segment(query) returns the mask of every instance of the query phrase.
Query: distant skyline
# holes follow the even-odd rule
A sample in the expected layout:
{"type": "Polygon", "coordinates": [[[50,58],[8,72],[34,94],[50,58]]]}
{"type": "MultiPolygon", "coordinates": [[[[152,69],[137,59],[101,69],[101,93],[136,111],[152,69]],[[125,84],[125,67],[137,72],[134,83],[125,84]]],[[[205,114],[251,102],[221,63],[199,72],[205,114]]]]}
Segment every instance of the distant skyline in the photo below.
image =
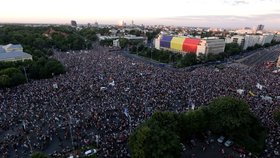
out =
{"type": "Polygon", "coordinates": [[[280,0],[100,0],[96,1],[92,0],[23,0],[1,0],[0,19],[0,23],[57,23],[61,24],[70,23],[70,20],[76,20],[78,24],[94,23],[96,21],[101,24],[117,24],[123,20],[128,24],[130,24],[133,19],[136,24],[161,25],[191,26],[208,27],[243,28],[244,27],[255,27],[259,24],[264,24],[266,29],[275,29],[280,30],[280,0]]]}

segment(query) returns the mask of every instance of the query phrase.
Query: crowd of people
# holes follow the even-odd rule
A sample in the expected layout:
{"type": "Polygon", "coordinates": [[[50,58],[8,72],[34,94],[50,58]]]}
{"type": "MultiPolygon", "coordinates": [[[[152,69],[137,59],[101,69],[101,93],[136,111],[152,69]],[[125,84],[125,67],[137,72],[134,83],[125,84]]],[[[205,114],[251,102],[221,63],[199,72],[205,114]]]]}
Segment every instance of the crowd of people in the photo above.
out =
{"type": "Polygon", "coordinates": [[[93,50],[62,52],[55,52],[53,57],[61,61],[65,66],[67,70],[66,74],[56,76],[51,79],[37,80],[15,87],[0,90],[0,157],[28,157],[33,151],[41,151],[55,157],[62,157],[69,156],[69,152],[89,146],[97,148],[97,155],[101,157],[130,157],[127,141],[132,131],[155,111],[168,111],[182,112],[193,109],[189,106],[190,99],[195,107],[205,106],[216,97],[230,95],[244,99],[249,103],[251,111],[260,119],[263,125],[269,129],[263,157],[273,157],[275,151],[280,151],[280,126],[273,118],[273,111],[279,107],[280,103],[279,97],[280,77],[258,66],[250,67],[235,65],[226,65],[222,68],[218,69],[214,67],[201,67],[191,71],[183,70],[175,71],[144,62],[115,52],[110,52],[108,48],[97,46],[93,50]],[[272,102],[262,99],[260,95],[273,97],[272,102]],[[257,82],[265,87],[261,90],[256,87],[257,82]],[[237,93],[237,89],[244,89],[244,94],[237,93]]]}

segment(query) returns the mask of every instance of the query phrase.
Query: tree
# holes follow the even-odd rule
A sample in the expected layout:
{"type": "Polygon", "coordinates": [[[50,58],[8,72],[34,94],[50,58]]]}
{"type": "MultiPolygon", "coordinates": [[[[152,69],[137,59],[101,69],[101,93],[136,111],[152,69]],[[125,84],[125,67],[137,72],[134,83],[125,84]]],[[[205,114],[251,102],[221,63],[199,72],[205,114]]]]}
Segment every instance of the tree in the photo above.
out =
{"type": "Polygon", "coordinates": [[[7,75],[0,75],[0,87],[8,87],[10,84],[11,80],[9,76],[7,75]]]}
{"type": "Polygon", "coordinates": [[[36,152],[32,154],[31,157],[32,158],[47,158],[49,157],[44,154],[40,152],[36,152]]]}
{"type": "Polygon", "coordinates": [[[227,43],[225,47],[225,54],[228,56],[239,54],[241,51],[241,47],[236,43],[227,43]]]}
{"type": "Polygon", "coordinates": [[[211,119],[211,125],[212,130],[218,132],[218,133],[223,132],[228,133],[230,134],[234,129],[239,128],[243,125],[249,123],[250,121],[250,115],[249,106],[243,101],[235,99],[231,97],[222,97],[213,101],[209,106],[209,111],[208,109],[210,119],[211,119]]]}
{"type": "Polygon", "coordinates": [[[186,141],[191,138],[199,136],[206,131],[210,130],[215,134],[220,134],[224,135],[228,138],[233,139],[237,144],[245,147],[246,149],[255,154],[260,154],[264,146],[266,132],[258,120],[250,111],[246,102],[230,97],[220,97],[210,103],[209,107],[200,108],[196,110],[180,114],[168,112],[155,112],[152,117],[139,126],[129,139],[129,144],[131,151],[133,157],[179,157],[181,152],[180,141],[186,141]]]}
{"type": "Polygon", "coordinates": [[[249,107],[246,102],[241,100],[230,97],[221,97],[211,102],[208,109],[206,112],[206,115],[209,120],[209,127],[214,133],[221,134],[228,136],[234,139],[237,144],[244,146],[248,150],[256,154],[260,154],[263,150],[265,137],[266,133],[265,129],[260,123],[258,119],[250,112],[249,107]]]}
{"type": "Polygon", "coordinates": [[[120,47],[123,48],[124,48],[128,45],[129,41],[129,40],[124,38],[120,38],[119,41],[120,47]]]}
{"type": "Polygon", "coordinates": [[[181,60],[181,66],[184,67],[196,64],[197,60],[196,58],[196,54],[188,53],[189,54],[185,54],[181,60]]]}
{"type": "Polygon", "coordinates": [[[25,82],[25,78],[21,71],[19,69],[12,67],[8,68],[7,68],[0,71],[0,77],[1,75],[0,81],[1,87],[6,87],[15,86],[21,84],[25,82]]]}
{"type": "Polygon", "coordinates": [[[273,116],[274,114],[274,118],[279,124],[280,122],[280,109],[276,110],[275,109],[273,116]]]}
{"type": "Polygon", "coordinates": [[[63,65],[58,61],[54,59],[50,59],[45,65],[46,66],[44,66],[47,71],[46,77],[51,77],[51,75],[56,75],[61,74],[65,72],[65,69],[63,65]]]}
{"type": "Polygon", "coordinates": [[[143,124],[133,133],[129,139],[129,145],[131,149],[132,157],[138,157],[140,158],[151,157],[155,158],[160,157],[180,157],[181,148],[179,138],[175,132],[176,127],[178,123],[176,123],[178,119],[176,113],[164,112],[158,112],[153,115],[151,119],[148,120],[143,124]]]}
{"type": "Polygon", "coordinates": [[[179,119],[180,120],[178,124],[178,131],[181,138],[181,139],[185,140],[194,136],[196,136],[204,132],[208,129],[208,119],[205,114],[205,110],[201,108],[194,111],[190,111],[183,114],[181,116],[179,119]]]}

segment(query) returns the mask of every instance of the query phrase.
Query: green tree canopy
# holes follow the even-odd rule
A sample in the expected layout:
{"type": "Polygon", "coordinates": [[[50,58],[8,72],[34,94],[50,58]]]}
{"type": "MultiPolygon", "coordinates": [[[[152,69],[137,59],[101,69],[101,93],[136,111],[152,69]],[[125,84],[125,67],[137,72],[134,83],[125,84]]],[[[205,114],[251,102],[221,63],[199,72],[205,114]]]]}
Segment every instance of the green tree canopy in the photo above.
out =
{"type": "Polygon", "coordinates": [[[197,63],[196,54],[188,53],[189,54],[185,54],[181,60],[181,66],[184,67],[196,64],[197,63]]]}
{"type": "Polygon", "coordinates": [[[274,111],[274,118],[279,124],[280,122],[280,109],[278,109],[274,111]]]}
{"type": "Polygon", "coordinates": [[[49,157],[44,154],[40,152],[36,152],[32,154],[31,157],[32,158],[47,158],[49,157]]]}
{"type": "Polygon", "coordinates": [[[0,87],[6,87],[15,86],[21,84],[25,82],[25,78],[21,71],[19,69],[12,67],[8,68],[7,68],[0,71],[0,87]]]}
{"type": "Polygon", "coordinates": [[[177,115],[173,113],[165,112],[160,112],[154,114],[151,119],[150,119],[137,129],[134,134],[130,137],[129,142],[131,149],[132,157],[136,157],[141,158],[150,157],[154,158],[163,157],[168,157],[170,158],[175,157],[179,157],[181,149],[179,138],[175,132],[175,128],[177,124],[177,115]]]}
{"type": "Polygon", "coordinates": [[[211,119],[211,127],[214,131],[221,132],[228,132],[232,131],[232,130],[240,127],[244,124],[248,124],[250,121],[250,116],[251,116],[248,105],[243,101],[235,99],[231,97],[222,97],[213,101],[209,106],[208,115],[211,119]]]}
{"type": "Polygon", "coordinates": [[[234,140],[238,144],[245,147],[248,150],[256,154],[261,154],[263,147],[266,133],[264,128],[261,125],[258,119],[252,115],[246,102],[230,97],[221,97],[211,102],[209,106],[192,111],[180,114],[168,112],[157,112],[153,114],[151,118],[147,120],[137,128],[135,132],[130,136],[129,141],[132,157],[180,157],[181,149],[180,142],[189,140],[195,136],[198,136],[210,129],[213,133],[220,135],[221,134],[234,140]]]}

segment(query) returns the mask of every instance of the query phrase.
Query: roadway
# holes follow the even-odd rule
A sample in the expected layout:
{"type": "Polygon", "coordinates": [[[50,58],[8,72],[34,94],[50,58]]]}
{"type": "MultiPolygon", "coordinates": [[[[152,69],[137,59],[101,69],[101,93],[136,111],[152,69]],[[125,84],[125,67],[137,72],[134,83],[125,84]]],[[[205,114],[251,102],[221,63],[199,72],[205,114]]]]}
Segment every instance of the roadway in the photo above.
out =
{"type": "Polygon", "coordinates": [[[270,61],[276,61],[278,57],[280,54],[280,45],[275,45],[277,46],[268,47],[270,48],[259,49],[255,51],[251,54],[250,55],[240,59],[234,61],[237,63],[241,63],[244,64],[248,66],[252,66],[261,65],[265,62],[270,61]]]}

